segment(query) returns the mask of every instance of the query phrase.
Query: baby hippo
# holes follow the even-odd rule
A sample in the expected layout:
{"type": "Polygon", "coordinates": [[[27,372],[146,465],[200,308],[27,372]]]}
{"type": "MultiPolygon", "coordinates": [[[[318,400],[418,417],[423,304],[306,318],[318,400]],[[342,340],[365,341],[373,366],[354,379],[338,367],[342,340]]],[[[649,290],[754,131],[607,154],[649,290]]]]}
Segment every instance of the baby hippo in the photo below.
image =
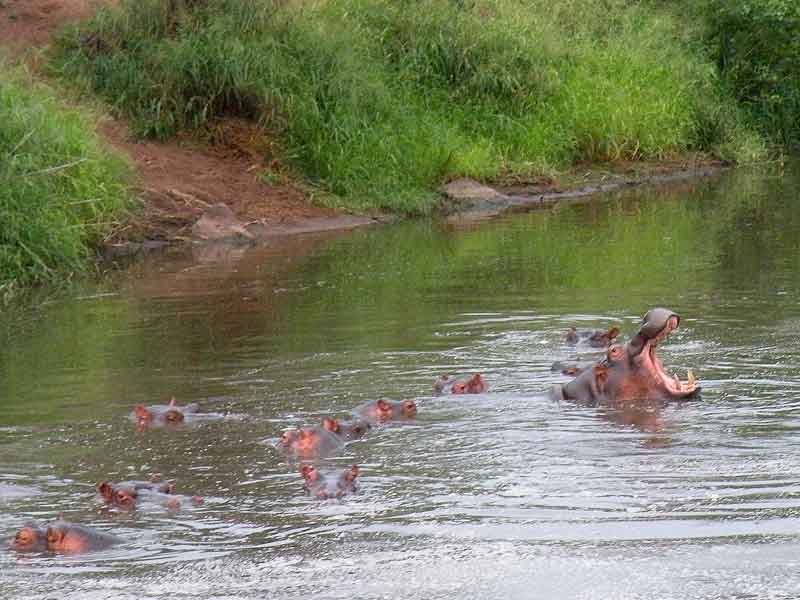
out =
{"type": "Polygon", "coordinates": [[[133,410],[133,415],[139,428],[144,428],[150,426],[177,425],[183,423],[188,415],[195,413],[198,408],[198,404],[191,404],[183,406],[179,406],[173,397],[168,405],[152,405],[148,406],[140,405],[136,405],[133,410]]]}
{"type": "Polygon", "coordinates": [[[486,381],[480,373],[477,373],[470,378],[464,381],[460,381],[448,375],[441,375],[434,384],[434,392],[436,395],[449,394],[478,394],[488,392],[488,385],[486,381]]]}
{"type": "Polygon", "coordinates": [[[72,554],[100,550],[107,548],[122,541],[115,536],[98,531],[92,528],[67,522],[59,519],[45,529],[31,525],[27,525],[18,531],[10,543],[10,547],[19,551],[40,552],[47,551],[72,554]]]}
{"type": "Polygon", "coordinates": [[[334,453],[343,447],[344,443],[340,437],[324,428],[318,427],[301,428],[285,431],[277,443],[278,450],[301,459],[307,459],[320,458],[334,453]]]}
{"type": "Polygon", "coordinates": [[[573,326],[567,331],[566,342],[573,345],[580,343],[585,343],[594,348],[606,348],[612,344],[615,338],[619,336],[620,331],[618,327],[613,327],[607,330],[577,330],[573,326]]]}
{"type": "Polygon", "coordinates": [[[396,420],[412,419],[416,416],[417,410],[416,403],[412,400],[395,401],[384,399],[379,399],[362,405],[356,408],[354,412],[360,417],[372,423],[379,423],[396,420]]]}
{"type": "Polygon", "coordinates": [[[345,495],[356,491],[355,481],[359,474],[359,469],[357,465],[353,465],[337,475],[329,474],[323,474],[311,465],[303,465],[300,471],[305,481],[304,488],[308,495],[321,499],[325,499],[340,498],[345,495]]]}
{"type": "Polygon", "coordinates": [[[342,421],[328,417],[325,417],[322,422],[323,428],[339,437],[343,441],[347,442],[359,439],[364,436],[371,427],[370,423],[364,420],[342,421]]]}

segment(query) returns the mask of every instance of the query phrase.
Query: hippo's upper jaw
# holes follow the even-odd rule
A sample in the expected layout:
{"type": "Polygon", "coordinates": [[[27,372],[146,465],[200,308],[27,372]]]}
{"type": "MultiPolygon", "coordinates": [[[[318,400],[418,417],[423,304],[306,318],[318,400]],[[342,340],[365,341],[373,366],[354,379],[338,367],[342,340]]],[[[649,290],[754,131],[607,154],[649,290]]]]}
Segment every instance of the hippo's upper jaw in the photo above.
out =
{"type": "Polygon", "coordinates": [[[684,399],[695,395],[700,389],[690,370],[687,382],[681,382],[678,377],[667,374],[656,354],[657,345],[679,326],[680,316],[668,309],[658,308],[650,311],[644,316],[639,331],[626,345],[615,345],[609,348],[605,359],[584,370],[572,381],[557,389],[557,397],[585,402],[617,403],[640,400],[661,400],[684,399]]]}

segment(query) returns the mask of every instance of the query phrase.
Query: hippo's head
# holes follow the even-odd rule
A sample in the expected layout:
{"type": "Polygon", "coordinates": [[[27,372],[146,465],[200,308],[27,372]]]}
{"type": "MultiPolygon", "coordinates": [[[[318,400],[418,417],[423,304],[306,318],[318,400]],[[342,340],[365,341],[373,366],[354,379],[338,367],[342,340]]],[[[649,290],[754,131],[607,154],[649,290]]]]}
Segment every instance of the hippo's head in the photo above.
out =
{"type": "Polygon", "coordinates": [[[488,389],[488,385],[483,377],[480,373],[476,373],[469,379],[465,381],[459,381],[453,384],[451,391],[452,394],[476,394],[485,393],[488,389]]]}
{"type": "Polygon", "coordinates": [[[136,504],[138,496],[137,489],[133,486],[115,485],[107,481],[102,481],[96,485],[99,494],[106,503],[115,505],[123,508],[130,509],[134,508],[136,504]]]}
{"type": "Polygon", "coordinates": [[[341,421],[330,417],[325,417],[322,421],[322,425],[324,429],[339,436],[346,441],[350,441],[359,439],[364,436],[371,426],[366,420],[341,421]]]}
{"type": "Polygon", "coordinates": [[[278,443],[278,447],[285,450],[290,450],[301,454],[312,453],[319,447],[322,441],[321,435],[324,431],[319,428],[299,428],[301,429],[288,430],[283,433],[278,443]]]}
{"type": "Polygon", "coordinates": [[[347,494],[356,490],[356,486],[355,482],[360,472],[357,465],[353,465],[348,468],[343,470],[338,476],[331,474],[323,474],[311,465],[303,465],[300,470],[301,474],[305,481],[304,488],[308,494],[319,499],[327,499],[340,498],[347,494]]]}
{"type": "Polygon", "coordinates": [[[695,395],[700,389],[690,370],[686,382],[681,382],[677,376],[668,376],[656,354],[656,348],[681,322],[678,314],[663,308],[657,308],[647,312],[636,335],[626,345],[613,345],[607,350],[606,357],[583,371],[572,381],[556,389],[561,398],[584,402],[615,403],[647,399],[654,400],[684,399],[695,395]]]}
{"type": "Polygon", "coordinates": [[[30,524],[21,528],[9,542],[9,547],[16,550],[30,552],[42,552],[47,550],[47,538],[46,531],[34,525],[30,524]]]}

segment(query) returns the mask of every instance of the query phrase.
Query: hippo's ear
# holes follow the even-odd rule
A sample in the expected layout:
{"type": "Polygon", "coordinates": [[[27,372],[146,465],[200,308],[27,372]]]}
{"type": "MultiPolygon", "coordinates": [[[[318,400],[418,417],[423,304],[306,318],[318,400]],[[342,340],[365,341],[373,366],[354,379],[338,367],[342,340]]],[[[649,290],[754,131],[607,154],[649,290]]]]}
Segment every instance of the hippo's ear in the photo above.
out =
{"type": "Polygon", "coordinates": [[[476,373],[471,379],[469,383],[472,389],[478,392],[485,391],[486,383],[481,373],[476,373]]]}
{"type": "Polygon", "coordinates": [[[376,401],[376,404],[379,409],[384,410],[390,410],[391,406],[389,402],[385,399],[381,398],[376,401]]]}
{"type": "Polygon", "coordinates": [[[113,496],[114,491],[112,485],[107,481],[102,481],[97,484],[96,488],[99,494],[109,502],[113,496]]]}
{"type": "Polygon", "coordinates": [[[133,410],[134,414],[139,421],[148,421],[152,420],[153,414],[143,405],[136,405],[133,410]]]}
{"type": "Polygon", "coordinates": [[[345,481],[352,482],[359,476],[360,472],[358,465],[353,465],[348,469],[346,470],[345,475],[345,481]]]}
{"type": "Polygon", "coordinates": [[[322,421],[323,428],[331,432],[338,433],[340,428],[337,420],[330,417],[325,417],[322,421]]]}
{"type": "Polygon", "coordinates": [[[301,476],[307,481],[315,481],[318,477],[318,473],[314,466],[306,464],[301,467],[300,472],[301,476]]]}
{"type": "Polygon", "coordinates": [[[601,393],[604,391],[606,383],[608,379],[608,369],[606,366],[598,364],[593,367],[594,378],[598,389],[601,393]]]}

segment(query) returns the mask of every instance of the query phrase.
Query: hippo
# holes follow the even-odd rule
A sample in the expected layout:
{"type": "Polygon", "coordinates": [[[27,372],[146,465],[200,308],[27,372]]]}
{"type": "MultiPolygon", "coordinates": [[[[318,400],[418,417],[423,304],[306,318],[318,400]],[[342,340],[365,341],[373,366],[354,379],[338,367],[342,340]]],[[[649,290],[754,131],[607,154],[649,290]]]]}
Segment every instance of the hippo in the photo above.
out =
{"type": "Polygon", "coordinates": [[[460,381],[448,375],[443,375],[437,379],[434,385],[434,392],[436,395],[449,394],[478,394],[488,392],[488,385],[481,373],[477,373],[468,379],[460,381]]]}
{"type": "MultiPolygon", "coordinates": [[[[178,510],[186,498],[175,494],[175,486],[173,482],[133,481],[124,481],[116,484],[108,481],[102,481],[97,484],[97,490],[103,500],[110,505],[129,510],[136,508],[140,501],[152,504],[160,505],[172,510],[178,510]]],[[[191,504],[198,505],[203,503],[203,497],[195,495],[187,499],[191,504]]]]}
{"type": "Polygon", "coordinates": [[[396,420],[405,420],[415,418],[417,411],[416,403],[412,400],[395,401],[384,399],[379,399],[364,404],[356,408],[354,412],[360,417],[372,423],[381,423],[396,420]]]}
{"type": "Polygon", "coordinates": [[[337,435],[320,426],[301,428],[284,431],[276,446],[278,450],[301,459],[311,459],[324,457],[334,453],[343,447],[344,441],[337,435]]]}
{"type": "Polygon", "coordinates": [[[122,541],[115,536],[81,525],[75,524],[59,519],[44,529],[33,525],[27,525],[18,531],[10,543],[10,547],[19,551],[40,552],[47,551],[72,554],[105,549],[122,541]]]}
{"type": "Polygon", "coordinates": [[[615,338],[619,336],[620,329],[616,327],[612,327],[607,330],[579,330],[571,326],[567,333],[566,342],[573,345],[581,343],[585,343],[594,348],[606,348],[612,344],[615,338]]]}
{"type": "Polygon", "coordinates": [[[688,399],[697,395],[700,389],[690,369],[687,382],[682,382],[675,376],[668,376],[656,354],[656,346],[680,325],[680,316],[672,311],[664,308],[655,308],[645,314],[638,332],[626,345],[612,345],[606,352],[606,357],[584,370],[569,383],[555,387],[553,393],[556,398],[596,404],[617,404],[631,401],[688,399]]]}
{"type": "Polygon", "coordinates": [[[167,405],[152,405],[148,406],[140,405],[136,405],[133,410],[133,416],[140,428],[151,426],[177,425],[185,422],[187,415],[195,414],[199,406],[196,404],[191,404],[183,406],[178,405],[174,396],[167,405]]]}
{"type": "Polygon", "coordinates": [[[321,499],[325,499],[340,498],[345,495],[356,491],[355,481],[359,474],[359,467],[355,465],[343,470],[338,476],[329,474],[324,474],[319,471],[312,465],[303,465],[300,472],[305,481],[304,488],[308,495],[321,499]]]}
{"type": "Polygon", "coordinates": [[[371,427],[370,423],[364,420],[343,421],[328,417],[325,417],[322,421],[322,427],[339,437],[342,441],[346,442],[361,439],[371,427]]]}
{"type": "Polygon", "coordinates": [[[175,493],[175,485],[171,482],[125,481],[115,484],[109,481],[100,481],[96,487],[98,492],[105,502],[119,507],[131,509],[136,505],[140,492],[150,492],[165,495],[171,495],[175,493]]]}

